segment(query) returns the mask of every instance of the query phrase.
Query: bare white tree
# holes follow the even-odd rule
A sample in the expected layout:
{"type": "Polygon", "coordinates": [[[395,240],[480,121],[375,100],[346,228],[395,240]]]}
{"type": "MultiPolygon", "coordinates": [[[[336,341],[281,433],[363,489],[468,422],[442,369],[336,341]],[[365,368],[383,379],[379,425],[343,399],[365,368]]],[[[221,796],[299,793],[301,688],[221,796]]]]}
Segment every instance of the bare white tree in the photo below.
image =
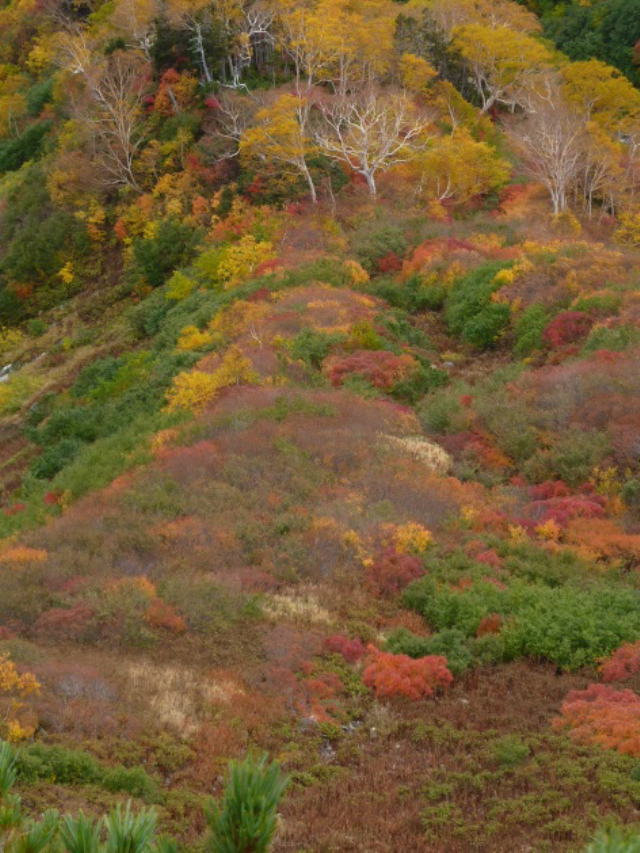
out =
{"type": "Polygon", "coordinates": [[[545,186],[551,197],[554,215],[566,210],[570,190],[584,165],[584,148],[585,142],[584,119],[569,105],[563,102],[558,94],[554,101],[544,100],[511,130],[511,137],[516,147],[523,154],[525,170],[545,186]]]}
{"type": "Polygon", "coordinates": [[[141,51],[146,61],[151,62],[151,53],[156,37],[156,21],[160,9],[158,0],[120,0],[116,4],[109,20],[109,24],[117,34],[123,36],[128,48],[141,51]]]}
{"type": "Polygon", "coordinates": [[[231,88],[223,91],[215,99],[215,107],[210,125],[206,127],[208,141],[215,147],[217,159],[232,159],[238,155],[242,136],[253,123],[257,112],[263,105],[261,101],[250,92],[242,92],[231,88]]]}
{"type": "Polygon", "coordinates": [[[345,163],[353,170],[364,177],[371,195],[377,195],[376,175],[396,165],[411,160],[426,143],[429,120],[424,114],[417,114],[409,97],[403,92],[381,94],[372,86],[361,92],[336,99],[320,107],[322,119],[314,129],[315,140],[321,151],[331,158],[345,163]]]}
{"type": "Polygon", "coordinates": [[[94,51],[81,29],[73,33],[63,33],[58,41],[58,63],[71,73],[80,77],[83,84],[80,95],[74,98],[74,107],[86,130],[92,147],[92,158],[104,176],[104,184],[114,186],[127,186],[137,191],[141,190],[135,176],[134,161],[143,142],[144,99],[148,91],[148,66],[139,56],[119,51],[105,57],[94,51]]]}

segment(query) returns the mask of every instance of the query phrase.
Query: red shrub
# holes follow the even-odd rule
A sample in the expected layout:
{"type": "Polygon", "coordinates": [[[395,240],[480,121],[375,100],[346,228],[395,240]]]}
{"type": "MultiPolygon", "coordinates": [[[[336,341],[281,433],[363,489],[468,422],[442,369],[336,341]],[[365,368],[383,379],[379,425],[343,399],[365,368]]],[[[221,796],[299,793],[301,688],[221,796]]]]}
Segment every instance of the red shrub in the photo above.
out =
{"type": "Polygon", "coordinates": [[[530,491],[531,495],[534,500],[547,500],[553,498],[566,497],[571,494],[571,489],[565,483],[560,480],[549,480],[532,487],[530,491]]]}
{"type": "Polygon", "coordinates": [[[527,505],[526,512],[528,520],[536,525],[542,524],[552,519],[562,528],[566,527],[573,518],[604,518],[606,500],[602,496],[577,494],[565,497],[553,498],[546,500],[533,501],[527,505]]]}
{"type": "Polygon", "coordinates": [[[550,347],[557,348],[579,341],[587,335],[593,324],[593,318],[583,312],[577,311],[567,311],[559,314],[547,325],[543,332],[543,339],[550,347]]]}
{"type": "Polygon", "coordinates": [[[383,273],[398,272],[402,267],[402,261],[396,253],[392,251],[375,261],[379,272],[383,273]]]}
{"type": "Polygon", "coordinates": [[[489,634],[499,634],[503,624],[502,614],[494,613],[488,615],[482,619],[477,629],[476,636],[480,637],[489,634]]]}
{"type": "Polygon", "coordinates": [[[392,596],[397,594],[402,590],[412,581],[424,575],[424,568],[420,558],[406,554],[398,554],[393,547],[377,553],[368,569],[368,582],[378,596],[392,596]]]}
{"type": "Polygon", "coordinates": [[[307,715],[317,722],[335,722],[342,712],[339,700],[340,694],[344,694],[344,685],[339,676],[333,673],[320,673],[303,681],[304,695],[299,704],[299,712],[307,715]]]}
{"type": "Polygon", "coordinates": [[[353,663],[364,657],[366,650],[359,638],[352,639],[344,635],[336,634],[325,639],[324,645],[326,650],[331,653],[340,654],[348,663],[353,663]]]}
{"type": "Polygon", "coordinates": [[[251,302],[255,302],[267,300],[270,296],[270,292],[268,288],[259,288],[247,297],[247,301],[251,302]]]}
{"type": "Polygon", "coordinates": [[[429,656],[417,659],[401,654],[384,653],[370,645],[372,660],[366,668],[363,677],[364,683],[375,691],[377,697],[405,696],[413,700],[431,696],[438,687],[445,689],[453,682],[453,677],[447,667],[447,659],[441,656],[429,656]]]}
{"type": "Polygon", "coordinates": [[[24,503],[20,502],[16,502],[11,507],[4,510],[5,515],[10,517],[18,514],[25,511],[26,507],[24,503]]]}
{"type": "Polygon", "coordinates": [[[502,568],[503,562],[501,558],[495,550],[496,549],[487,549],[476,555],[474,560],[483,563],[491,568],[498,569],[502,568]]]}
{"type": "Polygon", "coordinates": [[[640,757],[640,696],[628,689],[619,691],[601,684],[592,684],[584,691],[570,691],[561,707],[561,717],[554,721],[555,728],[569,728],[571,736],[580,743],[595,744],[635,757],[640,757]]]}
{"type": "Polygon", "coordinates": [[[412,356],[405,354],[398,356],[384,350],[375,351],[369,350],[360,350],[345,358],[334,361],[328,366],[329,379],[334,387],[340,386],[348,375],[359,375],[369,382],[375,387],[382,390],[388,390],[414,370],[416,366],[416,361],[412,356]]]}
{"type": "Polygon", "coordinates": [[[612,655],[609,659],[603,661],[599,668],[603,681],[607,682],[624,681],[639,673],[640,673],[640,641],[634,644],[626,643],[619,647],[612,655]]]}
{"type": "Polygon", "coordinates": [[[79,603],[70,608],[51,608],[40,615],[34,625],[34,631],[39,637],[59,642],[79,640],[83,638],[94,615],[94,611],[85,603],[79,603]]]}

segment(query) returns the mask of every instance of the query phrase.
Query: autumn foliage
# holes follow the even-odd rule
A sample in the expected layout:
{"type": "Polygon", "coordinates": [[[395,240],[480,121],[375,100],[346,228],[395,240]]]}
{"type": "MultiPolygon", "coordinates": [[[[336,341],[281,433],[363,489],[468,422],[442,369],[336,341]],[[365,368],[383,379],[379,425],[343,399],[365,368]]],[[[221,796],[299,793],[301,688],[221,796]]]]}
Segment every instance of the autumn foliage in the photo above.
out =
{"type": "Polygon", "coordinates": [[[614,682],[625,681],[640,673],[640,642],[636,643],[626,643],[621,646],[607,659],[602,662],[599,669],[603,681],[608,682],[614,682]]]}
{"type": "Polygon", "coordinates": [[[339,654],[349,663],[354,663],[364,657],[366,653],[366,648],[359,638],[350,638],[345,635],[336,634],[326,638],[324,644],[326,651],[332,654],[339,654]]]}
{"type": "Polygon", "coordinates": [[[566,311],[557,315],[544,330],[543,339],[550,347],[557,348],[575,343],[587,335],[593,324],[593,318],[581,311],[566,311]]]}
{"type": "Polygon", "coordinates": [[[568,728],[571,736],[580,743],[596,744],[606,748],[613,749],[625,755],[640,757],[640,698],[634,691],[627,689],[618,691],[605,685],[591,684],[586,690],[569,692],[561,707],[561,716],[553,723],[557,729],[568,728]]]}
{"type": "Polygon", "coordinates": [[[415,659],[403,654],[384,653],[373,647],[369,646],[370,660],[363,674],[364,683],[380,698],[402,696],[415,700],[430,697],[439,689],[446,689],[453,681],[453,677],[447,667],[447,659],[441,656],[433,655],[415,659]]]}
{"type": "Polygon", "coordinates": [[[418,557],[405,553],[398,553],[395,548],[386,548],[375,555],[371,563],[367,568],[367,582],[377,595],[385,597],[395,595],[401,591],[412,581],[422,576],[424,572],[422,560],[418,557]]]}
{"type": "Polygon", "coordinates": [[[384,350],[376,351],[363,350],[354,353],[342,359],[338,359],[327,364],[327,372],[332,385],[339,387],[344,382],[346,378],[353,375],[361,377],[380,390],[389,390],[414,370],[417,366],[415,359],[409,354],[397,355],[384,350]]]}

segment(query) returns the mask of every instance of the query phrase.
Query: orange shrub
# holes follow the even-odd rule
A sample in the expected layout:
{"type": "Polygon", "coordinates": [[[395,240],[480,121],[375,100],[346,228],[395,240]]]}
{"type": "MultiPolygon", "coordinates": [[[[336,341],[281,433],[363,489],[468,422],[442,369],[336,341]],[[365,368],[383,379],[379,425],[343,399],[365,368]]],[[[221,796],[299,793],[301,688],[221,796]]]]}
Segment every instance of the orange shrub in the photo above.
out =
{"type": "Polygon", "coordinates": [[[370,645],[371,661],[366,668],[363,677],[364,683],[375,691],[377,697],[405,696],[414,700],[432,696],[437,688],[446,689],[454,680],[447,666],[447,659],[441,656],[428,656],[416,659],[403,654],[385,653],[370,645]]]}
{"type": "Polygon", "coordinates": [[[582,691],[570,691],[561,707],[561,716],[554,721],[554,727],[558,729],[569,728],[571,736],[580,743],[595,744],[635,757],[640,757],[640,696],[628,689],[619,691],[601,684],[592,684],[582,691]]]}
{"type": "Polygon", "coordinates": [[[8,548],[7,550],[0,552],[0,562],[4,562],[21,564],[30,563],[44,563],[47,559],[47,550],[34,548],[26,546],[19,545],[12,548],[8,548]]]}
{"type": "Polygon", "coordinates": [[[154,598],[151,602],[144,618],[152,628],[156,628],[163,629],[176,634],[184,633],[188,628],[184,620],[175,610],[171,605],[159,598],[154,598]]]}
{"type": "Polygon", "coordinates": [[[579,517],[571,520],[563,535],[566,543],[574,547],[587,558],[596,559],[619,559],[632,564],[640,560],[640,534],[625,533],[612,519],[579,517]]]}

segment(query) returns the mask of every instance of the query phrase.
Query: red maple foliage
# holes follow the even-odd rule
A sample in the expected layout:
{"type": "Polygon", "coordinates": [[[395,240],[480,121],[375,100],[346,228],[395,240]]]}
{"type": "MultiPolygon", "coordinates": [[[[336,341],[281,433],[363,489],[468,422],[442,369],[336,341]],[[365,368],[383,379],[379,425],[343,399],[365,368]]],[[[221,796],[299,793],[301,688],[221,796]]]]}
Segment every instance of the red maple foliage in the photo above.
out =
{"type": "Polygon", "coordinates": [[[402,260],[395,252],[391,251],[379,259],[377,259],[376,264],[379,272],[384,273],[398,272],[402,267],[402,260]]]}
{"type": "Polygon", "coordinates": [[[621,646],[607,659],[602,662],[599,668],[603,681],[607,682],[624,681],[639,673],[640,673],[640,642],[634,643],[626,643],[621,646]]]}
{"type": "Polygon", "coordinates": [[[579,341],[587,335],[593,324],[593,318],[584,312],[576,311],[567,311],[559,313],[547,326],[543,332],[543,340],[550,346],[554,348],[562,347],[579,341]]]}
{"type": "Polygon", "coordinates": [[[438,688],[446,689],[454,680],[448,668],[446,657],[433,655],[415,659],[403,654],[384,653],[373,646],[369,646],[371,661],[366,668],[363,675],[364,683],[375,691],[377,697],[403,696],[415,700],[432,696],[438,688]]]}
{"type": "Polygon", "coordinates": [[[331,653],[339,654],[349,663],[354,663],[362,658],[366,653],[365,647],[359,638],[352,639],[345,635],[335,634],[326,638],[324,644],[326,650],[331,653]]]}
{"type": "Polygon", "coordinates": [[[491,568],[498,569],[502,568],[503,562],[501,558],[498,554],[495,549],[491,548],[482,551],[475,556],[476,561],[483,563],[491,568]]]}
{"type": "Polygon", "coordinates": [[[548,480],[539,484],[532,486],[530,492],[532,498],[537,501],[558,498],[567,497],[572,493],[570,487],[560,480],[548,480]]]}
{"type": "Polygon", "coordinates": [[[377,553],[368,569],[368,582],[373,591],[380,596],[391,596],[396,595],[401,591],[412,581],[424,575],[424,567],[419,557],[397,553],[395,549],[391,547],[377,553]]]}

